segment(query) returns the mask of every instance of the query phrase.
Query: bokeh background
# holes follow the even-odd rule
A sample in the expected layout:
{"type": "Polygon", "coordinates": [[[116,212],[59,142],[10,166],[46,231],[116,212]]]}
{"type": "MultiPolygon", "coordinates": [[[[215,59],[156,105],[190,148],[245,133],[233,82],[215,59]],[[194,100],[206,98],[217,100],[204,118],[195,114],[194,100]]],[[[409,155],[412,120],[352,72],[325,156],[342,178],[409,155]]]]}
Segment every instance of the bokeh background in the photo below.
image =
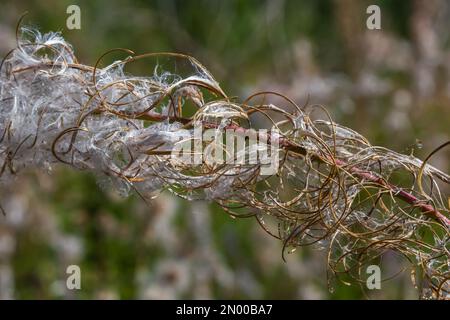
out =
{"type": "MultiPolygon", "coordinates": [[[[437,146],[450,139],[450,2],[445,0],[417,1],[372,0],[240,1],[157,1],[101,0],[97,1],[53,0],[40,1],[0,0],[0,52],[2,56],[15,46],[15,27],[20,16],[28,10],[24,24],[34,26],[43,32],[60,31],[73,45],[81,63],[93,65],[101,54],[112,48],[125,47],[139,53],[157,51],[174,51],[194,55],[213,73],[228,94],[243,99],[255,91],[274,90],[287,95],[301,105],[308,102],[325,105],[335,120],[366,135],[372,143],[423,158],[437,146]],[[366,7],[375,3],[381,7],[382,30],[366,29],[366,7]],[[81,30],[66,30],[66,7],[75,3],[81,7],[81,30]]],[[[286,263],[281,260],[282,245],[264,233],[253,219],[232,219],[214,204],[205,202],[185,202],[165,192],[148,206],[137,196],[122,198],[92,175],[56,166],[49,172],[28,172],[13,182],[0,185],[0,202],[7,216],[0,216],[0,299],[95,298],[99,299],[218,298],[325,299],[417,299],[418,293],[411,284],[408,268],[393,279],[383,282],[381,290],[367,291],[356,285],[328,284],[324,253],[306,248],[289,255],[286,263]],[[66,288],[66,267],[72,264],[80,265],[82,289],[71,291],[66,288]]],[[[390,278],[407,265],[403,261],[387,255],[381,263],[383,278],[390,278]]],[[[445,172],[450,172],[450,151],[444,149],[430,161],[445,172]]],[[[139,70],[142,74],[154,72],[151,65],[139,70]]]]}

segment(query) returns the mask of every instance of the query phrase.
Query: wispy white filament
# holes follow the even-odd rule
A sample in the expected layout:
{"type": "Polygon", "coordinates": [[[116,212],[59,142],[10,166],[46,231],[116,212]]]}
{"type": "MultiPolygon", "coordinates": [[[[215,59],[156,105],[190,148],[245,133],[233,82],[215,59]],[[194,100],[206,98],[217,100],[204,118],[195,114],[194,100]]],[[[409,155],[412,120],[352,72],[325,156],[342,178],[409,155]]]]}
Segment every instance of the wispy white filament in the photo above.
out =
{"type": "Polygon", "coordinates": [[[294,113],[264,102],[251,106],[251,99],[242,104],[230,101],[207,70],[191,57],[185,57],[192,67],[192,72],[184,76],[156,70],[152,76],[138,77],[126,74],[123,67],[139,58],[134,55],[103,68],[79,64],[70,45],[57,33],[42,34],[26,29],[16,48],[5,58],[0,71],[0,181],[4,183],[22,169],[32,167],[49,171],[54,164],[61,163],[105,177],[125,196],[132,189],[145,198],[149,198],[159,191],[167,189],[187,199],[205,198],[216,201],[234,216],[254,216],[264,229],[290,246],[314,245],[329,250],[329,268],[338,276],[340,272],[361,274],[361,267],[389,249],[404,256],[423,271],[429,287],[423,286],[423,293],[439,298],[447,296],[449,288],[449,227],[429,219],[429,214],[448,216],[449,210],[446,196],[440,193],[438,185],[450,182],[449,176],[416,158],[371,145],[362,135],[328,120],[311,120],[307,109],[295,108],[294,113]],[[188,165],[174,162],[170,154],[176,144],[184,139],[186,130],[194,135],[195,124],[215,130],[234,129],[244,134],[252,127],[251,116],[257,113],[269,119],[279,132],[276,137],[280,152],[278,171],[269,177],[259,175],[261,168],[260,164],[212,164],[204,161],[188,165]],[[183,117],[183,109],[187,104],[197,108],[195,115],[189,118],[183,117]],[[409,181],[399,186],[392,185],[396,173],[403,174],[409,181]],[[432,212],[427,212],[426,205],[432,206],[432,212]]]}

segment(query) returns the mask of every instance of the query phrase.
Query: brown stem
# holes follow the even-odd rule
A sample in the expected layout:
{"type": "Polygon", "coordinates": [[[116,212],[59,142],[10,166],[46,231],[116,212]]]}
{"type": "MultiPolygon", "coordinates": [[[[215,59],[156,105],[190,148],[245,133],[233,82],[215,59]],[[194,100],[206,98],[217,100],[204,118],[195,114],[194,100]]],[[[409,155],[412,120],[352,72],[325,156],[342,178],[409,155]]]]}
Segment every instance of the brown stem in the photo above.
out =
{"type": "MultiPolygon", "coordinates": [[[[424,202],[412,194],[401,188],[390,183],[368,171],[355,167],[350,167],[348,171],[358,177],[378,184],[390,190],[394,196],[413,206],[420,208],[423,214],[432,218],[444,226],[450,229],[450,219],[436,209],[431,205],[424,202]]],[[[191,119],[179,117],[165,116],[153,112],[149,112],[138,116],[137,119],[159,122],[164,121],[168,119],[171,123],[175,121],[188,125],[192,123],[191,119]]],[[[301,147],[284,138],[279,138],[279,145],[287,150],[300,154],[306,155],[307,151],[301,147]]],[[[54,63],[49,62],[38,65],[26,67],[14,70],[13,73],[24,72],[44,66],[50,67],[54,65],[54,63]]],[[[240,133],[245,134],[249,129],[243,128],[235,124],[231,124],[224,129],[233,129],[240,133]]],[[[69,64],[69,68],[75,68],[84,71],[88,71],[92,72],[94,68],[76,64],[69,64]]],[[[347,165],[344,161],[337,159],[325,159],[328,161],[335,162],[335,164],[342,167],[347,165]]],[[[205,123],[203,125],[210,128],[216,128],[217,124],[205,123]]],[[[325,161],[320,156],[316,155],[314,158],[318,161],[325,161]]],[[[270,136],[268,136],[266,141],[270,142],[270,136]]]]}
{"type": "MultiPolygon", "coordinates": [[[[411,205],[420,209],[423,214],[435,220],[444,226],[450,229],[450,219],[436,209],[431,205],[426,203],[402,188],[388,182],[384,179],[376,175],[369,171],[363,170],[357,167],[349,167],[348,171],[361,179],[373,182],[390,190],[394,196],[411,205]]],[[[278,142],[280,146],[289,151],[304,155],[308,152],[301,147],[284,138],[280,138],[278,142]]],[[[185,124],[190,123],[190,120],[186,118],[176,118],[152,114],[147,117],[147,120],[160,121],[169,118],[169,121],[179,121],[185,124]]],[[[237,133],[246,134],[250,130],[239,126],[235,124],[230,124],[223,129],[234,129],[237,133]]],[[[337,166],[343,167],[347,165],[345,161],[338,159],[327,159],[328,161],[335,162],[337,166]]],[[[203,123],[203,126],[207,128],[217,128],[217,124],[211,123],[203,123]]],[[[315,156],[314,159],[318,161],[325,161],[319,156],[315,156]]],[[[270,143],[270,135],[264,139],[270,143]]]]}
{"type": "MultiPolygon", "coordinates": [[[[368,171],[362,170],[356,167],[352,167],[349,171],[359,177],[378,184],[383,186],[391,190],[394,196],[416,207],[420,208],[422,213],[432,218],[448,228],[450,228],[450,219],[434,208],[432,205],[425,203],[415,196],[401,188],[390,183],[368,171]]],[[[344,166],[345,162],[338,159],[335,162],[339,165],[344,166]]]]}

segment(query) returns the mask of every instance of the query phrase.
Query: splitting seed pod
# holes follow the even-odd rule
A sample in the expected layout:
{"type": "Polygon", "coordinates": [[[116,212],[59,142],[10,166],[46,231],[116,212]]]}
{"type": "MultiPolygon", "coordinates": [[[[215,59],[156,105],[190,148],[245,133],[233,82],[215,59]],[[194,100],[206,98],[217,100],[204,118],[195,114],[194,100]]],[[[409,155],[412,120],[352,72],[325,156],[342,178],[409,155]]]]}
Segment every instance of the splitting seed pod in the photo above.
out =
{"type": "Polygon", "coordinates": [[[92,67],[78,62],[70,45],[57,33],[42,34],[25,28],[15,48],[3,60],[0,67],[0,181],[7,184],[21,169],[51,170],[52,166],[61,163],[80,170],[87,170],[109,181],[123,196],[133,191],[147,201],[163,190],[167,190],[185,199],[208,199],[216,202],[233,217],[253,217],[269,234],[283,242],[285,249],[311,245],[328,251],[329,276],[349,275],[357,282],[362,282],[363,268],[387,252],[395,252],[410,262],[423,297],[439,299],[449,297],[450,283],[449,196],[441,193],[445,184],[450,184],[450,176],[421,160],[370,144],[368,140],[358,133],[334,122],[323,107],[300,107],[288,98],[273,92],[260,92],[239,103],[228,97],[207,69],[192,57],[170,53],[159,53],[140,55],[121,49],[128,57],[100,69],[100,60],[92,67]],[[186,62],[192,68],[187,76],[156,70],[148,77],[128,75],[123,69],[131,63],[157,57],[169,57],[186,62]],[[222,134],[228,131],[245,139],[241,149],[236,152],[222,134]],[[177,161],[172,151],[192,147],[186,157],[192,161],[177,161]],[[225,158],[230,161],[209,162],[204,153],[225,158]],[[320,110],[325,117],[316,120],[311,114],[320,110]],[[241,161],[256,152],[256,162],[241,161]],[[279,105],[267,103],[269,96],[277,98],[279,105]],[[259,161],[260,151],[267,151],[265,162],[259,161]],[[193,116],[186,116],[188,107],[195,110],[193,116]],[[204,139],[204,130],[209,130],[209,139],[204,139]],[[276,170],[267,174],[270,165],[276,170]],[[253,139],[257,145],[248,142],[253,139]]]}

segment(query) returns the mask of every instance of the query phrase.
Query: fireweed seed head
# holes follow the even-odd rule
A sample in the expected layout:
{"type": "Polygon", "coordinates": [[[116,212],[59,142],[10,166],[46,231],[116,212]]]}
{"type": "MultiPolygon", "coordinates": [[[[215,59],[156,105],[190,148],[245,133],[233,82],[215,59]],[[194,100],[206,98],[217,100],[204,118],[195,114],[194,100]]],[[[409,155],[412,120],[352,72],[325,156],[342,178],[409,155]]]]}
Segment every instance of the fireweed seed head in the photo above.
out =
{"type": "Polygon", "coordinates": [[[333,121],[324,108],[310,106],[302,109],[289,99],[274,92],[258,93],[239,103],[228,98],[208,70],[195,59],[186,55],[168,53],[136,55],[126,50],[124,59],[103,67],[98,61],[93,67],[79,63],[71,46],[57,33],[42,34],[33,29],[23,28],[16,47],[2,62],[0,72],[0,183],[6,183],[26,167],[49,171],[55,164],[64,164],[80,170],[90,171],[124,195],[133,192],[148,200],[163,189],[186,199],[208,199],[216,202],[234,217],[254,217],[265,231],[283,242],[285,249],[311,245],[328,251],[329,275],[338,277],[344,273],[360,283],[364,268],[388,251],[404,257],[424,275],[416,280],[425,297],[448,298],[450,289],[449,270],[450,228],[448,196],[441,193],[442,185],[450,183],[449,175],[414,157],[372,145],[362,135],[333,121]],[[150,76],[133,76],[125,72],[127,64],[162,56],[167,58],[184,61],[189,67],[185,75],[167,71],[156,65],[150,76]],[[398,186],[395,176],[414,177],[398,186]],[[318,119],[309,115],[316,110],[322,110],[325,115],[318,119]],[[283,101],[275,105],[266,101],[273,96],[283,101]],[[186,116],[186,105],[196,110],[193,116],[186,116]],[[261,118],[268,124],[261,128],[261,118]]]}

